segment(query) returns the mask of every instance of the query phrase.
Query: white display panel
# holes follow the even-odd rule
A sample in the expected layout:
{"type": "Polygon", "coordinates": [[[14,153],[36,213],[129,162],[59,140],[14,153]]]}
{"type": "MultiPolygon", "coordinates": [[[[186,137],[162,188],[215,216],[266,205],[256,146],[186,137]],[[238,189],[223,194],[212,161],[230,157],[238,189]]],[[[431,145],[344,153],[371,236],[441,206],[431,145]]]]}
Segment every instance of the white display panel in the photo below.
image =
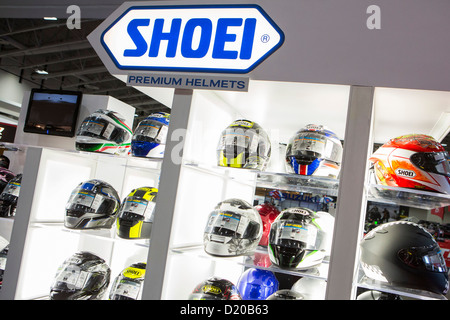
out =
{"type": "MultiPolygon", "coordinates": [[[[222,131],[236,119],[245,119],[257,122],[269,134],[272,149],[271,160],[265,173],[272,178],[266,181],[275,181],[272,177],[278,174],[286,174],[285,165],[285,147],[289,139],[300,129],[309,124],[323,124],[344,139],[349,93],[349,86],[323,85],[279,82],[251,81],[248,93],[206,91],[195,91],[193,95],[188,126],[171,232],[170,247],[161,299],[187,299],[196,285],[212,276],[224,278],[236,284],[241,274],[247,269],[257,264],[255,256],[221,257],[214,257],[205,253],[203,247],[203,235],[209,214],[219,202],[232,197],[242,199],[253,205],[256,186],[260,178],[256,170],[221,167],[217,165],[216,150],[222,131]]],[[[261,246],[257,254],[267,254],[267,249],[261,246]]],[[[314,275],[326,280],[326,272],[314,275]]],[[[273,266],[269,270],[285,271],[273,266]]]]}
{"type": "MultiPolygon", "coordinates": [[[[117,236],[115,224],[109,229],[74,230],[64,227],[65,207],[72,191],[79,183],[91,179],[100,179],[109,183],[115,188],[119,195],[121,201],[135,188],[145,186],[158,187],[161,160],[135,159],[130,157],[81,152],[69,152],[51,149],[42,149],[34,196],[32,200],[32,207],[17,287],[14,299],[48,299],[51,286],[58,268],[65,260],[75,253],[81,251],[89,251],[104,259],[111,270],[110,286],[116,276],[124,269],[134,263],[147,262],[149,239],[123,239],[117,236]]],[[[102,299],[108,299],[109,287],[102,299]]]]}

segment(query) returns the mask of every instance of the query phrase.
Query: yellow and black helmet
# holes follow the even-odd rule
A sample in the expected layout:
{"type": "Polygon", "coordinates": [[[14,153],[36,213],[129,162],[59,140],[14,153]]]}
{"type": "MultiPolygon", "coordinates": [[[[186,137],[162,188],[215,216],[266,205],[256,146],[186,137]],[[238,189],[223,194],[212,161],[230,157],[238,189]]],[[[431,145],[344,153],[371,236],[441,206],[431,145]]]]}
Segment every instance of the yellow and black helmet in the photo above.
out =
{"type": "Polygon", "coordinates": [[[109,295],[109,300],[140,300],[142,293],[142,286],[144,281],[146,269],[146,263],[142,262],[133,264],[121,271],[121,273],[114,279],[109,295]]]}
{"type": "Polygon", "coordinates": [[[151,187],[141,187],[132,190],[130,194],[124,199],[120,208],[116,221],[117,233],[119,237],[127,239],[149,239],[150,237],[153,220],[155,206],[158,189],[151,187]]]}
{"type": "Polygon", "coordinates": [[[260,125],[255,122],[243,119],[233,121],[222,133],[217,148],[217,160],[219,166],[264,170],[270,160],[271,150],[271,144],[267,134],[260,125]]]}

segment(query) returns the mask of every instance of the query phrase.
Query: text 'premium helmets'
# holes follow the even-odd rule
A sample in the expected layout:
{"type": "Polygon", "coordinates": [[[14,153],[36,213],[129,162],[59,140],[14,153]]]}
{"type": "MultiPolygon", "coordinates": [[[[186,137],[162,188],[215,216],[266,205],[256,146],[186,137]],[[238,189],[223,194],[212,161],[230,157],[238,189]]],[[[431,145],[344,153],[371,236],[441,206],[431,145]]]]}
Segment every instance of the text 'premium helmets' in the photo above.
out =
{"type": "Polygon", "coordinates": [[[320,176],[324,177],[337,178],[339,174],[342,158],[343,148],[341,143],[336,134],[321,125],[308,125],[296,133],[289,141],[286,151],[286,169],[288,173],[293,173],[310,176],[320,176]]]}
{"type": "Polygon", "coordinates": [[[124,117],[117,112],[109,110],[99,109],[84,119],[76,134],[76,149],[80,151],[97,152],[112,154],[127,154],[129,150],[132,136],[132,132],[124,117]]]}
{"type": "Polygon", "coordinates": [[[266,167],[270,159],[271,151],[271,144],[268,135],[260,125],[252,121],[242,119],[235,121],[231,124],[222,132],[217,148],[217,161],[219,166],[240,168],[253,169],[263,171],[266,167]]]}
{"type": "Polygon", "coordinates": [[[117,191],[107,182],[97,179],[92,179],[81,183],[73,190],[66,205],[66,210],[64,226],[73,229],[83,229],[104,228],[109,229],[114,222],[120,206],[120,200],[117,191]]]}
{"type": "Polygon", "coordinates": [[[204,244],[204,250],[209,254],[219,256],[235,256],[249,254],[253,253],[261,239],[263,230],[261,218],[257,210],[244,200],[234,198],[225,200],[219,203],[210,214],[205,228],[203,240],[204,244]]]}

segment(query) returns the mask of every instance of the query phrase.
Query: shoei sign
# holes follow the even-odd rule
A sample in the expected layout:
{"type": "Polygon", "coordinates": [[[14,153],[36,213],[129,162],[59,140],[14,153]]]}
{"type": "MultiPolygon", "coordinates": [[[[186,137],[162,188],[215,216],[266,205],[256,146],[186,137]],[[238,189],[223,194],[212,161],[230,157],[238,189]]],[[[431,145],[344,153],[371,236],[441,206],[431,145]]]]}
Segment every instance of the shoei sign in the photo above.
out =
{"type": "Polygon", "coordinates": [[[257,5],[140,5],[128,7],[104,29],[100,36],[101,45],[117,69],[125,71],[159,71],[182,72],[235,73],[247,73],[251,71],[281,46],[284,40],[284,34],[265,12],[257,5]]]}

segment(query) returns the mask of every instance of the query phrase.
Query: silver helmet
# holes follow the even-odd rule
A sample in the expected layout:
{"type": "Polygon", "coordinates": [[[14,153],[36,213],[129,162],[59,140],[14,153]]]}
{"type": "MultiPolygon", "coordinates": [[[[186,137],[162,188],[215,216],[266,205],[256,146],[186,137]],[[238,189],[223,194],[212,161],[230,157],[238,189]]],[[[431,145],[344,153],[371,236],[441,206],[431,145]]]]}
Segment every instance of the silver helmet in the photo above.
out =
{"type": "Polygon", "coordinates": [[[258,211],[247,202],[241,199],[232,198],[223,201],[219,203],[210,214],[208,220],[204,233],[204,249],[208,254],[220,256],[235,256],[249,254],[253,253],[257,246],[262,236],[263,229],[263,225],[258,211]]]}

